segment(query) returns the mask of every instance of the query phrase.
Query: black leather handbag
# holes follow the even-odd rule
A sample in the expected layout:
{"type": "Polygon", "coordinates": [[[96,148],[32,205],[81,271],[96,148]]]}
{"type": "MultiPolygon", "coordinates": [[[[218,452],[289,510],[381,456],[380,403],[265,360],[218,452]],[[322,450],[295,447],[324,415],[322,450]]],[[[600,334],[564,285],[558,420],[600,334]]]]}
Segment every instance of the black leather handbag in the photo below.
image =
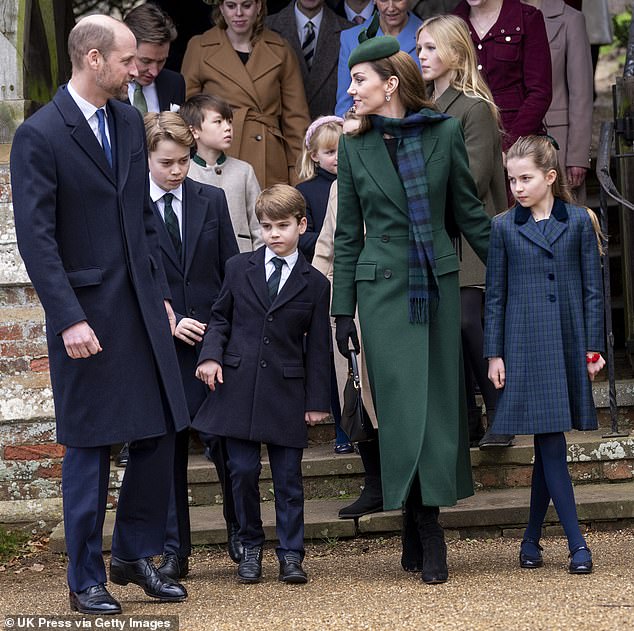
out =
{"type": "Polygon", "coordinates": [[[344,390],[344,397],[341,422],[341,428],[346,434],[351,442],[361,442],[373,439],[376,435],[376,431],[373,427],[362,400],[362,391],[358,367],[357,356],[353,351],[350,351],[349,360],[349,370],[347,379],[344,390]]]}

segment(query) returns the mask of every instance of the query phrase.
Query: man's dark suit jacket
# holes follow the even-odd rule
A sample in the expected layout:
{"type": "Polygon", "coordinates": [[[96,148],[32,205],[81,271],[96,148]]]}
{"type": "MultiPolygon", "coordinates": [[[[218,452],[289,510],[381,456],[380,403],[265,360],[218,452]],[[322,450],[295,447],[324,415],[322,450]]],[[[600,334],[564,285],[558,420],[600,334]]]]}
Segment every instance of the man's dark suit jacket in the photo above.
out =
{"type": "MultiPolygon", "coordinates": [[[[172,305],[176,315],[177,322],[186,316],[207,323],[214,302],[219,294],[224,276],[225,264],[229,258],[239,253],[223,189],[192,181],[187,177],[183,184],[183,258],[178,257],[158,208],[153,204],[159,224],[159,240],[167,279],[172,297],[172,305]]],[[[209,390],[206,385],[195,377],[195,373],[200,345],[191,346],[175,337],[176,349],[190,414],[193,418],[209,390]]]]}
{"type": "Polygon", "coordinates": [[[180,380],[174,380],[177,360],[163,301],[170,296],[160,254],[156,219],[149,203],[145,131],[138,111],[113,99],[106,104],[114,162],[111,169],[103,149],[78,106],[63,85],[52,100],[18,127],[12,146],[11,165],[13,199],[18,246],[46,314],[50,369],[55,405],[58,443],[74,447],[94,447],[161,435],[171,429],[170,415],[177,431],[189,425],[186,402],[180,380]],[[103,351],[86,359],[70,359],[60,334],[68,327],[86,320],[100,341],[103,351]]]}
{"type": "Polygon", "coordinates": [[[224,283],[214,306],[198,362],[213,359],[222,364],[224,383],[216,386],[216,391],[208,396],[194,420],[193,426],[207,433],[295,448],[307,447],[307,429],[304,417],[306,411],[328,411],[330,407],[330,334],[329,306],[330,286],[328,280],[307,262],[301,253],[287,280],[271,305],[269,297],[265,272],[265,245],[254,252],[239,254],[227,263],[224,283]]]}
{"type": "Polygon", "coordinates": [[[319,116],[333,114],[336,102],[337,78],[337,70],[340,41],[340,32],[354,25],[336,14],[325,4],[311,70],[306,65],[297,31],[297,25],[295,17],[295,3],[291,2],[288,6],[266,20],[267,26],[281,35],[288,41],[298,57],[311,118],[313,120],[319,116]]]}
{"type": "MultiPolygon", "coordinates": [[[[183,77],[180,73],[164,68],[156,77],[155,82],[159,103],[160,111],[170,111],[170,105],[182,105],[185,101],[185,82],[183,77]]],[[[124,102],[129,103],[128,98],[124,102]]]]}

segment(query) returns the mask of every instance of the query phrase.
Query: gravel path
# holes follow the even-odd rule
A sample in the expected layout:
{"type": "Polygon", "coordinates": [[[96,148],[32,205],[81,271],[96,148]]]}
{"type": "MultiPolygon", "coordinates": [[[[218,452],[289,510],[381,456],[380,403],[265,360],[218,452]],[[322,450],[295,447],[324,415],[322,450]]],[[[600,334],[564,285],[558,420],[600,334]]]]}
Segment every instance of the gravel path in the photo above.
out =
{"type": "MultiPolygon", "coordinates": [[[[126,615],[179,615],[180,631],[386,630],[556,630],[581,629],[626,631],[634,628],[634,529],[590,534],[587,538],[595,557],[595,573],[589,576],[569,576],[566,571],[567,552],[564,538],[545,538],[545,567],[537,570],[520,570],[517,561],[519,541],[510,539],[449,541],[450,581],[442,586],[425,586],[417,576],[403,572],[399,565],[400,539],[361,539],[308,545],[305,565],[311,579],[306,586],[288,586],[277,582],[277,565],[272,547],[266,549],[262,584],[242,586],[235,581],[235,568],[222,549],[197,549],[192,560],[192,571],[186,583],[190,596],[186,603],[171,605],[148,603],[139,588],[111,586],[113,595],[121,600],[126,615]]],[[[0,570],[0,626],[6,614],[68,614],[64,558],[44,551],[0,570]]]]}

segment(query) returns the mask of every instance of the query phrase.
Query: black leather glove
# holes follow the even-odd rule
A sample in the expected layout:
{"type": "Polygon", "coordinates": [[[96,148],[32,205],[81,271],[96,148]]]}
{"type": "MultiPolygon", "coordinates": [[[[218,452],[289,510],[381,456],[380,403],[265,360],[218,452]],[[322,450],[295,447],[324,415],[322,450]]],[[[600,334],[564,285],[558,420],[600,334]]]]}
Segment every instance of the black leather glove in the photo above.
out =
{"type": "Polygon", "coordinates": [[[357,354],[360,352],[360,346],[357,332],[353,317],[349,316],[336,316],[335,319],[336,328],[335,337],[338,349],[343,356],[349,358],[350,342],[357,354]]]}

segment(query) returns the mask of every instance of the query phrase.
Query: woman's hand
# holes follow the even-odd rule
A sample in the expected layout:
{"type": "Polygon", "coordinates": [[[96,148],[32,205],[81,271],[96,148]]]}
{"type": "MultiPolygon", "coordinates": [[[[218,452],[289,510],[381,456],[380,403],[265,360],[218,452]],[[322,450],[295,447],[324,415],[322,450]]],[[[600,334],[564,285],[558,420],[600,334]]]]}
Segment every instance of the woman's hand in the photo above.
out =
{"type": "Polygon", "coordinates": [[[336,326],[335,337],[337,345],[339,351],[344,357],[348,358],[350,353],[350,341],[357,355],[360,351],[360,346],[357,332],[353,317],[349,316],[335,316],[335,322],[336,326]]]}
{"type": "Polygon", "coordinates": [[[488,371],[488,377],[496,389],[502,389],[505,384],[505,369],[504,360],[500,357],[489,358],[488,371]]]}
{"type": "Polygon", "coordinates": [[[305,411],[305,421],[308,425],[312,426],[321,421],[325,419],[330,415],[329,412],[311,411],[305,411]]]}
{"type": "Polygon", "coordinates": [[[206,324],[191,318],[182,318],[176,326],[174,334],[175,337],[188,344],[193,346],[198,342],[202,341],[206,328],[206,324]]]}
{"type": "MultiPolygon", "coordinates": [[[[599,353],[599,359],[595,362],[587,362],[587,369],[589,378],[592,382],[598,373],[602,370],[606,363],[604,358],[599,353]]],[[[589,352],[586,356],[595,355],[595,352],[589,352]]]]}

